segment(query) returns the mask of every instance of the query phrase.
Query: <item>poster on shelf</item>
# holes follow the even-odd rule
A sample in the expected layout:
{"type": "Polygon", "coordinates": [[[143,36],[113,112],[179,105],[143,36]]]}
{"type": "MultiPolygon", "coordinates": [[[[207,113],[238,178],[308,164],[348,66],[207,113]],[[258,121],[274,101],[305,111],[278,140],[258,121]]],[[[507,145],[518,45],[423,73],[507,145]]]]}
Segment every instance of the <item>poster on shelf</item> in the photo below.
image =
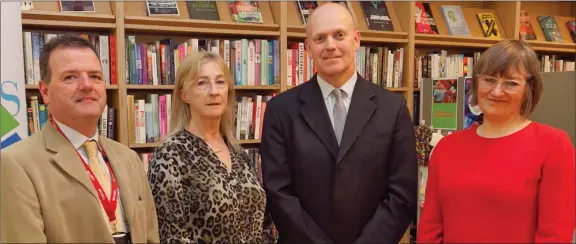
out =
{"type": "Polygon", "coordinates": [[[0,7],[1,12],[0,19],[1,47],[0,51],[1,55],[0,96],[1,97],[0,106],[0,148],[3,149],[28,136],[27,123],[27,111],[25,93],[24,68],[22,34],[21,4],[17,1],[2,1],[0,7]]]}

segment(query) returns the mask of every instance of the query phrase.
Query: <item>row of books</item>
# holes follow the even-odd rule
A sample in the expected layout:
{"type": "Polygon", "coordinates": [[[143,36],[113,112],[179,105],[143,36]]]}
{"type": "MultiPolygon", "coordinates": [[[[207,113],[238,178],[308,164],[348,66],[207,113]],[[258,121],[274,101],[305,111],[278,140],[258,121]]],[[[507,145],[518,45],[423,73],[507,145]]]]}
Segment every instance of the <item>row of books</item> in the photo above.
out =
{"type": "MultiPolygon", "coordinates": [[[[40,73],[40,54],[45,44],[51,39],[63,34],[26,31],[22,33],[23,41],[24,66],[25,80],[25,84],[38,84],[38,81],[41,80],[40,73]]],[[[106,35],[82,34],[76,34],[90,41],[94,46],[101,62],[104,79],[107,84],[116,84],[116,62],[115,37],[106,35]]]]}
{"type": "MultiPolygon", "coordinates": [[[[404,48],[379,47],[361,46],[356,53],[355,60],[355,66],[358,73],[367,80],[384,87],[401,87],[402,80],[404,52],[404,48]]],[[[308,54],[304,42],[295,42],[289,44],[287,51],[287,64],[288,86],[291,87],[299,85],[309,80],[316,72],[316,67],[312,58],[308,54]]]]}
{"type": "MultiPolygon", "coordinates": [[[[440,9],[442,14],[443,19],[448,31],[449,35],[462,36],[471,36],[471,33],[467,22],[461,7],[457,5],[441,5],[440,9]]],[[[546,41],[555,42],[566,42],[561,34],[560,28],[567,28],[574,42],[576,42],[576,19],[568,21],[559,25],[554,16],[546,15],[537,16],[537,20],[544,35],[546,41]]],[[[439,34],[435,18],[432,13],[429,3],[421,2],[416,2],[416,33],[433,34],[439,34]]],[[[497,23],[496,14],[487,12],[477,13],[476,17],[485,37],[503,37],[497,23]]],[[[530,15],[527,10],[521,10],[519,19],[520,21],[519,38],[525,40],[537,40],[534,29],[530,20],[530,15]]]]}
{"type": "MultiPolygon", "coordinates": [[[[27,106],[27,111],[28,133],[29,136],[41,130],[45,126],[48,121],[49,107],[45,104],[41,102],[37,96],[30,96],[27,106]]],[[[116,108],[106,105],[98,123],[98,130],[100,135],[108,138],[115,139],[116,131],[116,108]]]]}
{"type": "Polygon", "coordinates": [[[165,39],[147,43],[136,43],[136,36],[128,36],[126,43],[126,58],[126,75],[128,84],[170,85],[174,84],[176,70],[186,55],[192,52],[207,51],[219,54],[225,61],[237,86],[246,85],[278,85],[280,72],[279,40],[253,39],[240,39],[236,40],[222,39],[199,39],[193,38],[177,44],[175,39],[165,39]]]}
{"type": "MultiPolygon", "coordinates": [[[[127,96],[128,103],[127,110],[129,117],[129,143],[154,143],[163,141],[168,134],[171,118],[172,94],[161,94],[149,93],[142,97],[138,97],[132,94],[127,96]]],[[[235,137],[240,140],[261,139],[261,135],[262,125],[267,103],[274,95],[253,95],[251,96],[238,96],[236,103],[235,128],[235,137]]]]}
{"type": "Polygon", "coordinates": [[[140,143],[155,143],[164,140],[168,133],[168,130],[171,119],[170,112],[171,111],[172,99],[171,94],[165,94],[147,93],[144,98],[140,98],[133,95],[128,95],[127,100],[129,139],[129,144],[140,143]]]}
{"type": "Polygon", "coordinates": [[[460,77],[465,77],[472,74],[474,64],[481,57],[481,52],[453,54],[449,55],[447,50],[440,50],[423,53],[416,52],[415,57],[415,64],[414,87],[421,87],[420,83],[422,78],[460,77]]]}
{"type": "Polygon", "coordinates": [[[556,72],[571,71],[575,71],[576,65],[575,67],[576,62],[569,60],[563,59],[565,58],[559,55],[541,55],[541,66],[543,72],[556,72]]]}

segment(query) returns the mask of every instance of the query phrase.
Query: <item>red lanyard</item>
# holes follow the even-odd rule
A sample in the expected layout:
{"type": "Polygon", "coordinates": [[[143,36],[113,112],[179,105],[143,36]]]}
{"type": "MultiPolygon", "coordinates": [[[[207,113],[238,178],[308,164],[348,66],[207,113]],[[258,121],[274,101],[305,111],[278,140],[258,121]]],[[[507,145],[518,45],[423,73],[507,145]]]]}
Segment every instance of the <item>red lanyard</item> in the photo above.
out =
{"type": "MultiPolygon", "coordinates": [[[[100,184],[92,171],[77,151],[76,151],[85,168],[88,173],[92,183],[95,188],[97,192],[101,202],[108,216],[111,223],[116,220],[115,210],[116,211],[118,196],[118,190],[117,183],[115,179],[114,175],[109,163],[105,161],[110,173],[111,181],[111,199],[109,200],[100,184]]],[[[49,116],[50,121],[55,128],[71,143],[58,126],[53,119],[52,116],[49,116]]],[[[98,145],[100,150],[106,159],[106,155],[103,149],[98,145]]]]}

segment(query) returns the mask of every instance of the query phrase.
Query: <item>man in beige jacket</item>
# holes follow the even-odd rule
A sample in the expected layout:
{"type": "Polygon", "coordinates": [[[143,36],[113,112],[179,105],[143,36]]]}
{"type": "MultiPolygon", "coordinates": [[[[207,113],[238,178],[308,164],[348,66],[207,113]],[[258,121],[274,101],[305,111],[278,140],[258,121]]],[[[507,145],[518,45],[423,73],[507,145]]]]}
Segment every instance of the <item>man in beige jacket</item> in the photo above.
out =
{"type": "Polygon", "coordinates": [[[44,47],[40,55],[41,80],[39,86],[42,97],[51,115],[43,128],[29,137],[1,151],[1,241],[5,243],[12,242],[43,243],[159,243],[157,216],[143,164],[136,153],[125,146],[98,134],[97,124],[107,102],[106,87],[99,59],[91,42],[78,36],[61,36],[50,40],[44,47]]]}

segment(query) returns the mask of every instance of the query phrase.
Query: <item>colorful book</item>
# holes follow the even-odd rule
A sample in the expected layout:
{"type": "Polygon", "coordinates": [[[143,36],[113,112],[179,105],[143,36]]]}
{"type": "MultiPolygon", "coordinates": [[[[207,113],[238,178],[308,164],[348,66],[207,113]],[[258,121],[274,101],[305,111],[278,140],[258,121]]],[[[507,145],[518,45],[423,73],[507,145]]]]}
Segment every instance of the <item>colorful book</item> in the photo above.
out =
{"type": "Polygon", "coordinates": [[[576,42],[576,20],[569,20],[571,21],[567,21],[566,24],[567,27],[574,42],[576,42]]]}
{"type": "Polygon", "coordinates": [[[300,13],[301,20],[304,26],[305,24],[306,26],[309,17],[312,13],[314,10],[314,9],[318,7],[318,5],[317,1],[297,1],[297,5],[300,13]]]}
{"type": "Polygon", "coordinates": [[[263,20],[260,8],[259,7],[258,1],[230,1],[229,5],[233,16],[233,20],[237,22],[248,23],[263,23],[263,20]]]}
{"type": "Polygon", "coordinates": [[[556,42],[563,42],[563,38],[562,37],[554,16],[538,16],[538,21],[541,27],[545,37],[547,41],[556,42]]]}
{"type": "Polygon", "coordinates": [[[415,11],[416,11],[415,16],[415,23],[416,33],[433,34],[439,34],[435,21],[430,8],[429,3],[416,2],[415,5],[416,6],[415,11]]]}
{"type": "Polygon", "coordinates": [[[527,11],[525,10],[521,10],[520,13],[520,22],[519,35],[519,39],[524,40],[535,40],[537,39],[532,25],[531,24],[530,17],[527,11]]]}
{"type": "Polygon", "coordinates": [[[460,36],[470,36],[471,34],[466,22],[464,15],[460,6],[456,5],[441,5],[441,11],[444,16],[445,21],[448,31],[449,35],[460,36]]]}
{"type": "Polygon", "coordinates": [[[388,10],[384,1],[360,1],[365,16],[366,22],[371,30],[394,31],[394,29],[388,10]]]}
{"type": "Polygon", "coordinates": [[[477,15],[477,19],[478,19],[483,31],[484,36],[487,37],[501,37],[501,35],[496,22],[496,18],[494,14],[492,13],[478,13],[477,15]]]}

